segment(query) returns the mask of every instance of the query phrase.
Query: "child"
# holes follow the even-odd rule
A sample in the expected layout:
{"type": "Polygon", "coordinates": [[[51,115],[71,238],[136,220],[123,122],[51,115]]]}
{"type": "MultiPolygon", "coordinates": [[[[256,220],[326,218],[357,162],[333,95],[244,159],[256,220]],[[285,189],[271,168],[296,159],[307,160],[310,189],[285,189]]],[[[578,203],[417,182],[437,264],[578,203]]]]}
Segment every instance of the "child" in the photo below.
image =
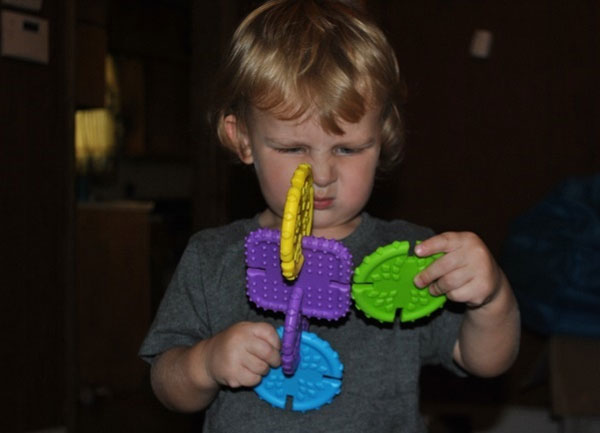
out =
{"type": "Polygon", "coordinates": [[[343,432],[394,431],[420,432],[426,430],[418,409],[420,365],[439,363],[461,375],[464,371],[481,376],[494,376],[508,369],[516,354],[519,336],[519,313],[508,281],[481,240],[472,233],[445,233],[435,236],[430,230],[400,220],[385,222],[363,212],[377,172],[397,161],[401,152],[402,124],[397,104],[401,95],[399,72],[394,53],[380,30],[360,12],[344,2],[313,0],[273,0],[253,11],[236,30],[219,85],[221,96],[215,116],[220,141],[237,154],[242,162],[253,165],[268,208],[252,219],[238,221],[224,227],[201,231],[191,239],[139,354],[152,365],[152,386],[158,398],[169,408],[182,411],[206,411],[204,432],[343,432]],[[341,240],[352,253],[355,267],[376,248],[396,240],[426,240],[415,249],[418,256],[447,253],[415,277],[415,283],[436,295],[445,293],[451,301],[466,304],[464,315],[448,309],[410,325],[383,325],[353,311],[343,321],[311,323],[310,330],[331,344],[344,364],[342,391],[329,405],[304,413],[278,409],[259,399],[252,389],[271,368],[280,366],[280,341],[274,329],[282,324],[282,316],[262,312],[250,304],[245,293],[244,237],[259,227],[279,228],[287,191],[294,169],[304,161],[312,166],[315,189],[313,235],[341,240]]]}

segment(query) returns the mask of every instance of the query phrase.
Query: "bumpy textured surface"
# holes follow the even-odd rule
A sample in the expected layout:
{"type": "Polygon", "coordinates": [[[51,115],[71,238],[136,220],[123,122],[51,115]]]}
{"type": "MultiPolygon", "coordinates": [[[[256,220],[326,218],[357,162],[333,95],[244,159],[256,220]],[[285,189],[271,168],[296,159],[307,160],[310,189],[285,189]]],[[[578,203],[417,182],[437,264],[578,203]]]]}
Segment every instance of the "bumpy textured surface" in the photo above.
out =
{"type": "MultiPolygon", "coordinates": [[[[308,332],[302,332],[300,345],[301,357],[297,370],[293,376],[288,376],[283,373],[282,368],[272,369],[255,389],[256,393],[263,399],[272,405],[279,408],[286,408],[286,402],[289,395],[292,399],[291,409],[295,411],[307,411],[317,409],[330,402],[341,390],[341,381],[343,373],[343,366],[339,359],[338,355],[327,342],[321,339],[315,334],[308,332]]],[[[279,328],[278,332],[281,337],[283,328],[279,328]]]]}
{"type": "Polygon", "coordinates": [[[312,170],[310,165],[306,164],[300,164],[295,171],[291,180],[291,185],[288,191],[282,219],[280,261],[281,271],[285,278],[292,280],[297,277],[303,265],[304,258],[302,252],[302,237],[310,235],[312,228],[314,191],[312,181],[312,170]]]}
{"type": "Polygon", "coordinates": [[[285,313],[285,329],[282,340],[282,364],[284,373],[290,375],[295,372],[299,359],[299,342],[301,330],[308,330],[308,318],[335,320],[339,319],[347,314],[351,306],[350,287],[352,272],[352,258],[346,247],[338,241],[308,236],[304,237],[302,243],[304,254],[306,258],[302,270],[295,281],[287,281],[281,274],[279,266],[279,231],[270,229],[260,229],[250,233],[246,239],[246,264],[247,294],[250,300],[260,308],[285,313]]]}
{"type": "Polygon", "coordinates": [[[364,258],[362,264],[354,271],[354,282],[352,286],[352,297],[355,301],[355,305],[368,316],[383,322],[393,322],[398,308],[402,308],[401,321],[412,321],[430,314],[437,309],[443,306],[446,300],[445,296],[432,296],[426,288],[420,289],[414,285],[413,280],[416,275],[441,255],[422,258],[412,255],[408,255],[409,245],[407,241],[397,242],[378,248],[375,252],[364,258]]]}
{"type": "Polygon", "coordinates": [[[336,320],[346,315],[351,307],[350,288],[352,272],[352,257],[346,247],[338,241],[308,236],[304,237],[302,242],[305,259],[305,264],[297,279],[292,282],[283,279],[279,266],[279,231],[263,228],[251,232],[246,239],[246,265],[247,293],[251,301],[260,308],[286,313],[294,286],[302,288],[301,314],[310,318],[336,320]]]}

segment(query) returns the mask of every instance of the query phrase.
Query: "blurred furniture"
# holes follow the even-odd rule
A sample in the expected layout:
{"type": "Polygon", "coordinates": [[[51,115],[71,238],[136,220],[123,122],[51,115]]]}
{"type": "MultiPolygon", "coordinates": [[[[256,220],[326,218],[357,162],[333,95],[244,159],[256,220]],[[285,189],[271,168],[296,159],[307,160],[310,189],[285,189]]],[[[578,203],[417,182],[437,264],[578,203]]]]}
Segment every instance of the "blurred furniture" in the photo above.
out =
{"type": "Polygon", "coordinates": [[[76,257],[77,320],[77,358],[79,374],[79,389],[84,400],[91,401],[95,392],[114,394],[139,389],[146,373],[146,366],[137,356],[137,351],[150,323],[150,215],[153,205],[147,202],[114,202],[116,203],[79,204],[77,210],[76,257]]]}
{"type": "Polygon", "coordinates": [[[552,394],[552,409],[555,415],[566,418],[595,416],[600,420],[600,339],[566,336],[551,336],[550,341],[550,382],[552,394]]]}
{"type": "MultiPolygon", "coordinates": [[[[188,432],[193,423],[201,423],[201,418],[188,416],[169,411],[155,398],[150,387],[149,368],[136,354],[149,327],[153,312],[153,284],[160,284],[155,280],[167,261],[162,256],[157,258],[157,250],[163,254],[170,248],[169,233],[165,233],[164,220],[155,214],[153,202],[127,202],[81,203],[77,205],[76,224],[76,343],[76,375],[78,394],[74,431],[81,433],[188,432]]],[[[158,298],[163,293],[155,293],[158,298]]]]}

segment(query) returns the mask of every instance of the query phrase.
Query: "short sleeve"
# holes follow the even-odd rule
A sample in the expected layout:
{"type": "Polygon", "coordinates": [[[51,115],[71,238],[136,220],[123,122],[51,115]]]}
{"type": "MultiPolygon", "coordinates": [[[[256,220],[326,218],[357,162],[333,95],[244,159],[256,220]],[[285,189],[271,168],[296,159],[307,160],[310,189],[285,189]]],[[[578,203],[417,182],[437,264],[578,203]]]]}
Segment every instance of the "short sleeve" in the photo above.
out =
{"type": "Polygon", "coordinates": [[[420,353],[422,364],[427,365],[431,365],[438,364],[451,371],[461,376],[466,376],[466,372],[453,360],[453,350],[458,337],[463,318],[463,306],[454,303],[448,302],[446,306],[439,314],[435,314],[428,325],[421,327],[420,338],[420,353]]]}
{"type": "Polygon", "coordinates": [[[185,250],[162,300],[150,329],[141,346],[139,356],[151,364],[156,356],[175,346],[190,346],[210,335],[207,316],[204,312],[206,308],[202,279],[203,271],[202,257],[198,252],[198,244],[190,242],[185,250]]]}

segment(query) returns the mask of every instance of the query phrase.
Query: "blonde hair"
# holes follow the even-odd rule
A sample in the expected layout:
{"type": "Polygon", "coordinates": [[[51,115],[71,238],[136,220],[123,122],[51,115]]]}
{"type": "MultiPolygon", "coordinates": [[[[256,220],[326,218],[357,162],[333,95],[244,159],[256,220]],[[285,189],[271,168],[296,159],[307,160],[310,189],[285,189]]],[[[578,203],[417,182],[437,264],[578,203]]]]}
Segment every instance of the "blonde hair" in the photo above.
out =
{"type": "Polygon", "coordinates": [[[270,0],[249,14],[235,32],[221,73],[213,118],[221,144],[231,149],[235,148],[225,132],[224,119],[231,114],[236,116],[238,128],[246,128],[248,111],[251,106],[267,111],[283,120],[297,119],[313,108],[324,130],[334,134],[342,134],[338,119],[353,123],[358,122],[370,107],[381,109],[382,145],[379,169],[389,168],[401,158],[403,144],[403,122],[398,108],[405,98],[395,54],[381,30],[359,10],[342,1],[296,0],[270,0]]]}

